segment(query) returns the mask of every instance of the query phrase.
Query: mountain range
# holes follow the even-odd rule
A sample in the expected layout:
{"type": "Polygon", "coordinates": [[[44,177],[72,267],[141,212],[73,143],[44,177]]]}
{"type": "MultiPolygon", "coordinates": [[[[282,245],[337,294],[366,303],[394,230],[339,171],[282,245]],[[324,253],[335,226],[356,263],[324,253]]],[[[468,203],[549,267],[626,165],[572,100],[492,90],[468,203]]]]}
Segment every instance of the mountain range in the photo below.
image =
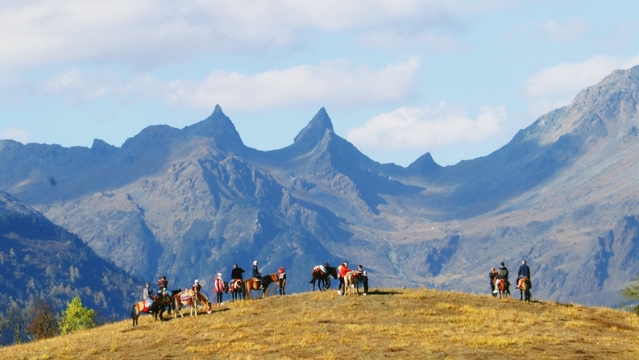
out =
{"type": "Polygon", "coordinates": [[[331,119],[323,107],[286,148],[264,152],[245,146],[231,121],[217,105],[209,118],[182,129],[161,125],[147,127],[118,148],[96,138],[91,148],[0,141],[0,190],[6,191],[78,236],[98,254],[132,274],[150,281],[167,274],[172,287],[185,287],[198,278],[207,288],[218,271],[228,276],[233,262],[249,271],[253,260],[259,260],[263,274],[286,267],[291,291],[307,291],[313,265],[346,261],[367,267],[372,286],[421,286],[477,292],[488,292],[488,270],[504,261],[514,274],[521,259],[526,259],[532,270],[534,297],[591,304],[614,305],[620,300],[619,291],[633,280],[639,260],[639,206],[636,187],[639,176],[638,105],[639,67],[615,71],[598,84],[581,91],[570,104],[542,116],[498,150],[486,156],[442,168],[428,152],[407,167],[375,162],[334,132],[331,119]]]}

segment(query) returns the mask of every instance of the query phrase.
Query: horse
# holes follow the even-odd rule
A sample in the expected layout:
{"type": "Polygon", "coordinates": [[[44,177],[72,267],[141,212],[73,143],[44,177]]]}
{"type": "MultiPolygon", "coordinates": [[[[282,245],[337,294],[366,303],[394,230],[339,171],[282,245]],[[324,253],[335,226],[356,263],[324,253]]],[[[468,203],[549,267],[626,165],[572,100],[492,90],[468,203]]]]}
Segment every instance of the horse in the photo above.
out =
{"type": "Polygon", "coordinates": [[[496,279],[496,287],[498,290],[500,300],[502,298],[504,298],[509,297],[510,293],[509,288],[509,284],[507,284],[508,280],[506,279],[496,279]]]}
{"type": "Polygon", "coordinates": [[[164,311],[164,307],[171,302],[167,294],[162,295],[161,297],[153,296],[153,303],[150,308],[146,309],[145,301],[141,301],[137,302],[133,305],[131,315],[133,323],[132,322],[133,327],[137,326],[139,317],[142,313],[146,312],[152,314],[155,320],[161,320],[164,311]]]}
{"type": "Polygon", "coordinates": [[[329,276],[331,276],[335,279],[337,279],[337,272],[335,267],[325,266],[326,274],[322,271],[320,266],[315,266],[311,272],[312,280],[308,282],[313,284],[313,291],[315,290],[315,286],[316,280],[318,283],[318,288],[321,291],[327,291],[330,287],[330,280],[329,276]]]}
{"type": "Polygon", "coordinates": [[[209,315],[212,312],[211,305],[206,296],[200,292],[195,293],[191,290],[186,290],[182,292],[174,295],[173,298],[175,305],[175,319],[178,315],[178,312],[182,318],[183,316],[181,309],[182,306],[190,306],[191,308],[190,314],[192,317],[194,312],[197,317],[197,303],[199,302],[205,305],[206,310],[209,315]]]}
{"type": "Polygon", "coordinates": [[[527,277],[522,277],[518,282],[518,287],[520,290],[520,300],[524,300],[528,302],[532,301],[531,300],[531,294],[530,290],[532,287],[531,280],[527,277]]]}
{"type": "Polygon", "coordinates": [[[225,286],[229,287],[228,288],[227,292],[231,293],[232,301],[240,300],[244,300],[244,296],[246,291],[244,281],[241,279],[233,279],[229,283],[225,282],[225,286]]]}
{"type": "Polygon", "coordinates": [[[359,295],[359,291],[360,275],[358,271],[353,270],[346,273],[344,277],[344,295],[349,295],[349,293],[352,294],[352,289],[356,289],[355,290],[358,296],[359,295]]]}
{"type": "Polygon", "coordinates": [[[256,278],[252,278],[245,281],[245,298],[250,298],[250,294],[252,290],[256,291],[263,290],[262,298],[266,297],[269,285],[272,283],[277,283],[279,279],[277,273],[273,273],[266,276],[262,277],[262,287],[260,288],[258,280],[256,278]]]}

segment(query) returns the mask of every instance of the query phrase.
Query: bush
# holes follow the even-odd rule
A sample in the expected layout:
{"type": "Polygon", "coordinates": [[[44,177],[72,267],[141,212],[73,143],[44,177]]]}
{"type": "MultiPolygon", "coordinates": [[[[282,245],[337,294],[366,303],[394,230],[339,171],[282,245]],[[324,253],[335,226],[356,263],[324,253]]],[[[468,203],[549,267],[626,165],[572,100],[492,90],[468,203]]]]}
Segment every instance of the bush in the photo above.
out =
{"type": "MultiPolygon", "coordinates": [[[[626,288],[622,290],[622,295],[626,300],[630,302],[634,302],[639,301],[639,275],[637,275],[637,276],[632,284],[626,288]]],[[[634,307],[634,311],[638,316],[639,314],[639,305],[638,305],[634,307]]]]}
{"type": "Polygon", "coordinates": [[[55,314],[50,304],[42,299],[36,299],[28,310],[29,316],[31,319],[26,328],[26,333],[37,340],[54,337],[60,333],[58,323],[55,317],[55,314]]]}
{"type": "Polygon", "coordinates": [[[60,329],[63,335],[80,329],[92,328],[96,326],[94,319],[95,314],[94,310],[83,307],[80,297],[76,295],[68,305],[66,310],[64,311],[60,320],[60,329]]]}

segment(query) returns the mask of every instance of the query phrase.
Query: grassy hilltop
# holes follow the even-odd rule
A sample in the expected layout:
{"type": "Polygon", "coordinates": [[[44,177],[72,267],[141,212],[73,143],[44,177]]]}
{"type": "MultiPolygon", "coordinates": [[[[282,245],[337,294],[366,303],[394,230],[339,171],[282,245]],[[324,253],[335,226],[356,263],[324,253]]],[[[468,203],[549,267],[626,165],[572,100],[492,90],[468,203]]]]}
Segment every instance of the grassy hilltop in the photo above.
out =
{"type": "Polygon", "coordinates": [[[140,317],[140,327],[132,328],[130,320],[51,339],[0,349],[0,358],[23,359],[107,359],[250,358],[367,358],[502,359],[523,358],[576,359],[596,358],[639,359],[639,317],[631,313],[611,309],[543,302],[523,303],[518,300],[498,300],[489,296],[421,289],[379,289],[366,296],[339,297],[335,291],[296,294],[289,296],[273,296],[266,299],[224,304],[209,315],[179,318],[156,322],[149,316],[140,317]]]}

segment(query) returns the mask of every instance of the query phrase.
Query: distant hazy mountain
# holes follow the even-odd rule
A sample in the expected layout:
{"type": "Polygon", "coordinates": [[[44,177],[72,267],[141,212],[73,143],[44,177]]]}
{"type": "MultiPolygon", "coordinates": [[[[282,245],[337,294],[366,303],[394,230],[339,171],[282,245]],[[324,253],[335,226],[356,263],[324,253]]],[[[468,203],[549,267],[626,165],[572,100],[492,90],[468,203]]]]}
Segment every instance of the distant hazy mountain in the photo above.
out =
{"type": "Polygon", "coordinates": [[[96,310],[100,316],[120,318],[125,315],[141,292],[141,280],[135,282],[130,275],[118,268],[114,264],[99,257],[76,236],[53,224],[41,214],[4,192],[0,192],[0,291],[7,304],[12,301],[24,302],[33,297],[41,297],[61,311],[74,296],[80,295],[84,305],[96,310]]]}
{"type": "Polygon", "coordinates": [[[349,260],[351,265],[362,264],[369,269],[372,286],[430,286],[480,292],[488,289],[487,271],[503,260],[514,274],[521,259],[526,257],[533,272],[534,297],[586,303],[613,304],[619,300],[618,291],[629,283],[637,271],[637,237],[639,159],[637,101],[639,97],[639,66],[626,71],[615,71],[600,83],[579,93],[571,104],[544,115],[500,149],[487,156],[444,167],[437,165],[428,152],[407,167],[376,163],[335,133],[327,112],[322,108],[287,148],[263,152],[245,146],[230,120],[217,105],[211,117],[181,130],[162,125],[148,127],[118,148],[96,139],[91,148],[63,148],[59,146],[0,141],[0,163],[6,171],[0,174],[0,188],[40,210],[51,220],[77,234],[99,254],[132,273],[151,281],[164,273],[175,287],[184,287],[196,278],[208,284],[218,271],[228,277],[233,262],[250,271],[251,262],[257,259],[264,274],[285,266],[292,291],[307,291],[310,268],[320,263],[349,260]]]}

